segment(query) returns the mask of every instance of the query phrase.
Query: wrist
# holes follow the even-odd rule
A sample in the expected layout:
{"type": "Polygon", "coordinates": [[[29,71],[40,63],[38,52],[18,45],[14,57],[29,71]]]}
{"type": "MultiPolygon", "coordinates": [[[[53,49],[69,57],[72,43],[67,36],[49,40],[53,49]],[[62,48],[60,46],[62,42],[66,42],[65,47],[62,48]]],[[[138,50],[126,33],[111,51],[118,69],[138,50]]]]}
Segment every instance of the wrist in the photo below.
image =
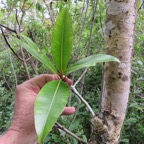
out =
{"type": "Polygon", "coordinates": [[[14,130],[10,129],[0,137],[0,144],[35,144],[35,143],[37,139],[36,135],[25,135],[19,132],[20,131],[16,131],[14,130]]]}

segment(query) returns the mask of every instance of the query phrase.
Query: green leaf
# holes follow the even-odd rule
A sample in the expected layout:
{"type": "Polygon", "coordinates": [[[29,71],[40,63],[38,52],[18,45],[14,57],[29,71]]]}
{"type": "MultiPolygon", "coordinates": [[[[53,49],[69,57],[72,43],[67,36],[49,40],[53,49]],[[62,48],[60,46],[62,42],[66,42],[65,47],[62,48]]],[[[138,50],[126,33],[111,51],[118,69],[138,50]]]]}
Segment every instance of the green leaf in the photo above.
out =
{"type": "Polygon", "coordinates": [[[47,69],[48,69],[53,73],[57,73],[57,71],[50,60],[49,59],[46,55],[47,54],[43,54],[39,53],[39,49],[37,45],[29,38],[23,35],[22,34],[22,38],[25,38],[23,39],[27,42],[26,43],[19,40],[20,39],[14,38],[13,38],[16,43],[19,44],[24,48],[33,56],[38,60],[45,65],[47,69]]]}
{"type": "Polygon", "coordinates": [[[72,52],[73,33],[72,23],[72,19],[70,14],[68,8],[63,8],[60,13],[57,19],[53,30],[52,37],[52,53],[53,59],[55,63],[57,68],[62,75],[63,73],[63,72],[66,68],[72,52]]]}
{"type": "Polygon", "coordinates": [[[29,46],[39,52],[40,51],[37,45],[28,37],[24,35],[21,35],[22,38],[26,41],[29,46]]]}
{"type": "Polygon", "coordinates": [[[137,122],[137,119],[132,117],[128,119],[126,119],[125,123],[130,124],[137,122]]]}
{"type": "Polygon", "coordinates": [[[80,60],[74,64],[73,64],[67,69],[66,69],[65,73],[68,74],[72,72],[80,69],[86,67],[94,66],[97,64],[95,63],[107,62],[111,61],[120,62],[116,57],[104,54],[95,54],[97,55],[93,55],[80,60]]]}
{"type": "Polygon", "coordinates": [[[129,143],[129,139],[127,138],[125,138],[120,141],[122,142],[129,143]]]}
{"type": "Polygon", "coordinates": [[[51,81],[46,84],[41,90],[37,97],[36,101],[35,102],[35,109],[34,107],[35,115],[35,123],[36,131],[38,135],[38,139],[39,143],[41,143],[49,132],[50,132],[55,123],[60,115],[63,111],[67,102],[67,99],[69,95],[70,89],[68,85],[64,82],[61,80],[57,80],[55,81],[51,81]]]}

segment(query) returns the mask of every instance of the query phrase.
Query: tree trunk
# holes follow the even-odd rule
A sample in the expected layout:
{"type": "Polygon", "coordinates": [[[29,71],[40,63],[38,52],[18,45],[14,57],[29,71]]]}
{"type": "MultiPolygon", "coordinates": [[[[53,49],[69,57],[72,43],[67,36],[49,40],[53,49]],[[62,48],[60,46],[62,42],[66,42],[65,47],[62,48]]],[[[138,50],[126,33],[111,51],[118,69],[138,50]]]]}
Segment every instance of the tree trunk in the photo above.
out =
{"type": "Polygon", "coordinates": [[[101,100],[101,104],[99,118],[101,118],[103,122],[107,128],[107,130],[102,133],[96,132],[93,128],[92,134],[90,140],[90,144],[119,144],[121,130],[124,120],[126,112],[128,101],[130,91],[131,73],[131,64],[134,42],[135,29],[136,13],[136,6],[137,0],[108,0],[107,3],[107,12],[106,29],[105,33],[106,37],[106,53],[117,57],[122,62],[119,64],[115,62],[105,63],[104,68],[104,73],[103,88],[101,100]]]}

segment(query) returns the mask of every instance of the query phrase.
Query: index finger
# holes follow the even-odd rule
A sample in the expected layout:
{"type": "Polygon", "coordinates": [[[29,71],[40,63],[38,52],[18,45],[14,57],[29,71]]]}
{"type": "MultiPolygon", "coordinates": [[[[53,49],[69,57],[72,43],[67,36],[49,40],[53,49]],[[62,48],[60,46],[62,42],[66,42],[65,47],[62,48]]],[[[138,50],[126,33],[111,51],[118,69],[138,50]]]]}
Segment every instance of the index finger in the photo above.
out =
{"type": "Polygon", "coordinates": [[[44,74],[37,76],[27,81],[26,82],[37,85],[40,89],[48,82],[54,80],[59,80],[60,78],[58,75],[54,74],[44,74]]]}

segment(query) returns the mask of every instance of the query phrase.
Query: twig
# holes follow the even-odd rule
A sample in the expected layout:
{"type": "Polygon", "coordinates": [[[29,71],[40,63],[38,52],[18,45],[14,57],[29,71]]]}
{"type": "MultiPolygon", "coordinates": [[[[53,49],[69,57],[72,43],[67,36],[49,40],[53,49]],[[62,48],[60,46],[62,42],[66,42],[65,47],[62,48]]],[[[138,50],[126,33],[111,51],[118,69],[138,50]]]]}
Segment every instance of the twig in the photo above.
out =
{"type": "Polygon", "coordinates": [[[8,88],[11,92],[13,92],[11,88],[9,83],[8,82],[5,76],[4,72],[2,72],[3,78],[8,88]]]}
{"type": "Polygon", "coordinates": [[[87,5],[84,18],[83,24],[80,31],[80,39],[79,40],[78,47],[79,49],[80,45],[81,42],[83,29],[86,21],[86,18],[88,10],[89,4],[89,0],[87,0],[87,5]]]}
{"type": "Polygon", "coordinates": [[[54,17],[52,9],[52,2],[51,2],[47,5],[45,1],[45,4],[49,13],[50,18],[53,26],[54,24],[55,18],[54,17]]]}
{"type": "Polygon", "coordinates": [[[100,11],[100,24],[101,26],[103,39],[104,39],[104,34],[102,21],[101,10],[100,11]]]}
{"type": "Polygon", "coordinates": [[[19,26],[18,15],[18,10],[16,8],[16,21],[19,26]]]}
{"type": "Polygon", "coordinates": [[[12,14],[11,9],[6,10],[8,11],[8,14],[6,15],[7,16],[0,20],[3,21],[4,21],[9,18],[10,15],[12,14]]]}
{"type": "MultiPolygon", "coordinates": [[[[81,80],[82,78],[84,82],[84,77],[88,69],[86,68],[78,79],[74,84],[73,87],[77,87],[76,86],[81,80]]],[[[79,110],[79,106],[81,103],[81,98],[78,102],[78,107],[76,108],[76,112],[75,112],[71,123],[74,123],[72,122],[76,119],[77,113],[79,110]]],[[[81,92],[80,91],[79,95],[82,95],[83,88],[83,84],[82,83],[81,92]]],[[[71,124],[70,123],[70,125],[71,125],[71,124]]],[[[70,127],[70,126],[69,125],[69,127],[70,127]]]]}
{"type": "Polygon", "coordinates": [[[84,144],[88,144],[88,143],[84,141],[84,140],[80,138],[76,135],[67,129],[63,126],[57,122],[56,121],[56,126],[67,133],[68,134],[75,138],[76,139],[80,142],[84,144]]]}
{"type": "Polygon", "coordinates": [[[82,78],[81,83],[81,84],[80,92],[78,92],[82,95],[84,87],[85,78],[86,72],[82,78]]]}
{"type": "Polygon", "coordinates": [[[80,81],[82,78],[86,73],[88,69],[86,68],[79,78],[78,79],[73,86],[75,87],[80,81]]]}
{"type": "Polygon", "coordinates": [[[26,11],[30,9],[30,8],[33,4],[32,2],[29,7],[26,9],[24,10],[26,11]]]}
{"type": "Polygon", "coordinates": [[[35,75],[38,75],[38,72],[36,66],[34,62],[34,60],[30,59],[33,57],[29,55],[31,54],[28,53],[29,58],[25,61],[27,61],[29,59],[30,60],[30,64],[33,70],[35,75]]]}
{"type": "MultiPolygon", "coordinates": [[[[70,106],[71,105],[72,93],[73,92],[71,92],[68,99],[68,106],[70,106]]],[[[75,73],[74,71],[72,74],[72,76],[71,80],[74,81],[75,73]]]]}
{"type": "Polygon", "coordinates": [[[71,86],[71,90],[76,94],[87,107],[91,113],[94,118],[95,114],[91,107],[90,106],[87,102],[79,93],[74,86],[71,86]]]}
{"type": "MultiPolygon", "coordinates": [[[[21,45],[20,48],[23,60],[23,65],[25,69],[26,74],[28,79],[30,79],[30,74],[28,70],[28,68],[25,57],[24,51],[21,45]]],[[[24,0],[23,7],[22,5],[21,11],[22,13],[19,24],[19,31],[18,31],[20,35],[21,32],[23,20],[26,10],[27,10],[31,7],[33,3],[26,9],[23,10],[25,2],[27,1],[25,0],[24,0]]]]}
{"type": "Polygon", "coordinates": [[[86,44],[87,49],[87,53],[86,56],[88,56],[89,55],[90,47],[92,36],[92,32],[94,24],[94,20],[96,12],[97,4],[97,0],[94,0],[94,5],[92,19],[90,32],[89,41],[87,45],[86,44]]]}
{"type": "MultiPolygon", "coordinates": [[[[82,95],[82,90],[81,90],[81,93],[78,92],[79,96],[81,96],[81,98],[79,97],[79,101],[78,101],[78,107],[76,109],[75,113],[74,114],[73,118],[72,118],[71,124],[69,125],[69,128],[76,118],[77,116],[77,114],[79,110],[79,107],[81,103],[81,101],[83,101],[86,106],[89,105],[84,99],[82,100],[81,98],[83,98],[81,95],[82,95]],[[84,101],[85,101],[85,102],[84,101]],[[87,103],[87,104],[86,104],[87,103]]],[[[77,80],[77,82],[73,85],[74,89],[76,85],[80,81],[81,78],[83,78],[84,75],[85,75],[85,73],[87,72],[87,69],[86,68],[82,75],[80,76],[80,78],[77,80]]],[[[92,112],[92,116],[94,114],[94,112],[92,112]]],[[[76,94],[75,92],[73,91],[76,94]]],[[[83,89],[83,87],[82,88],[83,89]]],[[[89,106],[90,107],[90,106],[89,106]]]]}
{"type": "Polygon", "coordinates": [[[18,56],[13,49],[9,43],[4,33],[2,28],[0,27],[2,34],[6,43],[10,49],[14,54],[16,57],[22,61],[24,60],[18,56]]]}
{"type": "Polygon", "coordinates": [[[1,24],[0,25],[0,26],[8,30],[17,34],[16,30],[14,30],[1,24]]]}
{"type": "Polygon", "coordinates": [[[71,125],[75,120],[78,114],[80,105],[81,104],[81,100],[79,98],[78,105],[75,109],[75,114],[74,112],[73,117],[70,124],[69,124],[68,128],[70,128],[71,125]]]}
{"type": "MultiPolygon", "coordinates": [[[[85,6],[85,1],[87,0],[84,0],[82,8],[80,13],[83,14],[85,9],[84,10],[85,6]]],[[[82,21],[82,15],[79,19],[80,22],[79,25],[82,21]]],[[[87,11],[85,14],[86,16],[87,11]]],[[[88,1],[89,1],[90,0],[88,0],[88,1]]],[[[88,8],[88,5],[87,6],[88,8]]]]}
{"type": "Polygon", "coordinates": [[[31,55],[30,57],[25,60],[26,62],[30,60],[32,57],[31,55]]]}
{"type": "Polygon", "coordinates": [[[21,8],[21,11],[23,11],[24,6],[26,2],[26,0],[24,0],[21,8]]]}
{"type": "Polygon", "coordinates": [[[16,87],[18,82],[17,81],[17,77],[15,69],[13,63],[12,55],[11,54],[9,50],[9,56],[11,65],[11,69],[12,68],[15,79],[15,87],[16,87]]]}
{"type": "Polygon", "coordinates": [[[19,35],[21,31],[22,30],[22,26],[23,18],[25,14],[25,11],[22,11],[22,15],[20,19],[19,26],[19,35]]]}
{"type": "Polygon", "coordinates": [[[137,12],[139,12],[139,11],[142,7],[144,4],[144,0],[143,1],[140,7],[139,7],[137,12]]]}

